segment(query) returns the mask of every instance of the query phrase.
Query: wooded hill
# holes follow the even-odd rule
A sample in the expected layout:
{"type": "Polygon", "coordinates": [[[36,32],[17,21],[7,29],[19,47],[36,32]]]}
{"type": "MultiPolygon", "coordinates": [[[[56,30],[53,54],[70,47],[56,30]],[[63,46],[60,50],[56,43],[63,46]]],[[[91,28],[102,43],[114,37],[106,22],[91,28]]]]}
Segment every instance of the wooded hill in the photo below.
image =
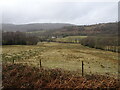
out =
{"type": "Polygon", "coordinates": [[[115,23],[105,23],[90,25],[75,25],[71,24],[59,23],[43,23],[39,24],[41,23],[27,24],[20,25],[8,24],[2,24],[2,30],[5,31],[16,31],[25,32],[29,32],[40,35],[55,35],[53,36],[61,35],[65,36],[68,35],[66,36],[70,35],[69,36],[73,35],[71,36],[76,35],[89,35],[104,34],[117,34],[118,32],[118,23],[114,22],[115,23]]]}
{"type": "Polygon", "coordinates": [[[118,23],[104,23],[100,24],[90,25],[85,25],[81,26],[77,25],[65,26],[63,28],[50,30],[44,30],[40,31],[40,30],[35,31],[31,31],[27,33],[37,36],[49,37],[53,36],[58,37],[75,36],[81,35],[84,36],[89,36],[98,35],[102,36],[100,35],[106,35],[104,36],[108,35],[117,36],[118,32],[118,23]]]}

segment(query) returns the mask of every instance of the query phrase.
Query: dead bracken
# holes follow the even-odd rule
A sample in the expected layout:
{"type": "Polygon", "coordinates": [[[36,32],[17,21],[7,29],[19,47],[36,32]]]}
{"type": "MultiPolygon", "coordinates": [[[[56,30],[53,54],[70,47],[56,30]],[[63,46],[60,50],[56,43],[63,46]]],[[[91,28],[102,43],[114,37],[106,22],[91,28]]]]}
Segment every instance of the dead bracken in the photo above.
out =
{"type": "Polygon", "coordinates": [[[73,73],[69,71],[67,71],[60,69],[55,69],[41,68],[41,69],[33,67],[27,66],[27,65],[25,66],[21,64],[6,64],[4,65],[3,66],[3,75],[2,77],[3,81],[2,85],[3,89],[8,88],[116,88],[120,89],[120,84],[119,86],[120,81],[118,79],[114,79],[114,78],[101,75],[85,75],[84,77],[76,75],[73,75],[73,73]]]}

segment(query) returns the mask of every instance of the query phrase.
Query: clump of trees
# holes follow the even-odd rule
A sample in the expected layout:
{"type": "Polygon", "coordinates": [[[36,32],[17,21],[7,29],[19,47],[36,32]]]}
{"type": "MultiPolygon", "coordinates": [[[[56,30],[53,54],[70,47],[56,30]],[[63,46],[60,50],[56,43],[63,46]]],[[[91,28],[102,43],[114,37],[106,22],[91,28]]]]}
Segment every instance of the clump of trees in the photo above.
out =
{"type": "Polygon", "coordinates": [[[88,37],[86,38],[85,38],[81,40],[81,44],[85,46],[90,46],[88,47],[94,48],[95,46],[95,38],[93,37],[88,37]]]}
{"type": "Polygon", "coordinates": [[[89,36],[89,37],[82,39],[81,42],[82,45],[87,46],[93,48],[105,50],[110,51],[116,52],[120,52],[119,47],[120,45],[118,44],[119,40],[118,42],[118,37],[101,37],[93,36],[89,36]]]}
{"type": "Polygon", "coordinates": [[[15,32],[2,32],[2,45],[33,45],[37,44],[38,40],[38,38],[34,36],[28,35],[27,34],[22,32],[17,31],[15,32]]]}

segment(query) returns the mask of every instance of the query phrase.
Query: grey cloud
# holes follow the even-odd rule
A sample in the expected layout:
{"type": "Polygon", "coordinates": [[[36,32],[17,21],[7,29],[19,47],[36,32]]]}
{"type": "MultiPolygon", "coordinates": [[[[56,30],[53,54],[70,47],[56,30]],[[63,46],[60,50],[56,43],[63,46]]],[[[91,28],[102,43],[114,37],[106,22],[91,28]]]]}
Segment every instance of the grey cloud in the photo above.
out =
{"type": "Polygon", "coordinates": [[[34,0],[30,0],[33,2],[24,2],[26,1],[16,2],[16,3],[12,5],[6,6],[3,7],[3,23],[12,23],[16,24],[33,23],[69,23],[82,25],[83,24],[91,24],[105,22],[112,22],[117,21],[117,10],[118,12],[117,2],[105,2],[107,3],[99,2],[58,2],[60,3],[56,2],[49,3],[41,2],[35,2],[34,0]]]}

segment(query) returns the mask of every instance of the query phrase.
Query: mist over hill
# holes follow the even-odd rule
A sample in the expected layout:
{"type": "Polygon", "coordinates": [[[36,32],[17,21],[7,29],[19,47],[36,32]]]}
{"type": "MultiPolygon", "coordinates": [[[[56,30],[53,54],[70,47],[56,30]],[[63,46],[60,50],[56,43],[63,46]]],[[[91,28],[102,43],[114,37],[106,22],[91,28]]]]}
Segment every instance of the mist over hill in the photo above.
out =
{"type": "Polygon", "coordinates": [[[47,30],[59,29],[64,27],[67,26],[75,26],[73,24],[61,23],[34,23],[30,24],[23,24],[19,25],[11,24],[2,24],[2,30],[5,31],[19,31],[23,32],[30,31],[34,31],[47,30]]]}

